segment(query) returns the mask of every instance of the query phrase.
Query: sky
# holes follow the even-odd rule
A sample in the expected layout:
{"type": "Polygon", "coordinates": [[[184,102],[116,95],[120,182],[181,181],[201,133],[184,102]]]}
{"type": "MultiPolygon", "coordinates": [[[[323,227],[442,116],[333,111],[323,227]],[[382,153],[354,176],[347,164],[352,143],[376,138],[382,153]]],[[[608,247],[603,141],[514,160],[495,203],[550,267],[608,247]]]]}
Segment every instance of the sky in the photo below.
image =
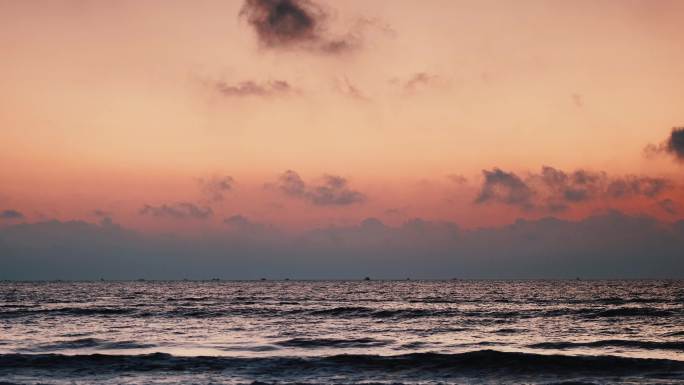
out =
{"type": "Polygon", "coordinates": [[[201,278],[216,272],[236,278],[264,276],[339,277],[366,275],[358,263],[377,275],[441,277],[446,276],[684,276],[684,260],[676,254],[684,244],[684,66],[684,1],[354,1],[293,0],[105,1],[0,1],[0,220],[0,259],[6,258],[5,279],[80,277],[179,277],[192,270],[201,278]],[[111,263],[118,258],[133,258],[148,269],[144,273],[111,263]],[[591,228],[606,235],[575,238],[576,249],[565,241],[591,228]],[[640,241],[627,253],[618,237],[640,241]],[[63,272],[36,268],[53,264],[66,266],[63,272]],[[583,265],[589,254],[605,264],[583,265]],[[158,255],[174,254],[175,262],[157,260],[158,255]],[[649,223],[642,235],[631,223],[649,223]],[[322,236],[332,243],[314,247],[322,236]]]}

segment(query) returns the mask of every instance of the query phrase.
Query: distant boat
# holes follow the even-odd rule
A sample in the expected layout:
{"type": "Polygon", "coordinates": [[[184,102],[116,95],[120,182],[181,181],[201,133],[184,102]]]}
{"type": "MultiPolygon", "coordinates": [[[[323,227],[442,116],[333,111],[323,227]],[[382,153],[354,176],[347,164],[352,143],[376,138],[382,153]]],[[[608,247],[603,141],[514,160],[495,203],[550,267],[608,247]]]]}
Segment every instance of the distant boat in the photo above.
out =
{"type": "Polygon", "coordinates": [[[364,281],[369,281],[372,279],[370,277],[366,277],[365,276],[364,281]]]}

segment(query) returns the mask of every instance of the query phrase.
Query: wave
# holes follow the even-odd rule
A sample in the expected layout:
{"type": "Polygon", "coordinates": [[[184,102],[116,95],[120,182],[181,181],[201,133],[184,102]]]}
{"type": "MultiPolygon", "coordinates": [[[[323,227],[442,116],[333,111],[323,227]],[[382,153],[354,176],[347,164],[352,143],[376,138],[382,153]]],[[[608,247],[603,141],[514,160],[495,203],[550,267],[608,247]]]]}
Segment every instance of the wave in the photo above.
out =
{"type": "Polygon", "coordinates": [[[632,375],[641,374],[656,375],[666,373],[669,378],[684,378],[684,361],[657,359],[645,359],[610,356],[581,356],[547,355],[486,350],[454,354],[419,353],[391,356],[369,355],[338,355],[322,357],[273,357],[251,358],[223,357],[182,357],[161,353],[142,355],[104,355],[98,354],[73,356],[56,354],[0,354],[0,372],[27,369],[33,370],[66,371],[76,374],[85,374],[117,372],[180,371],[192,372],[215,371],[230,371],[266,375],[273,375],[300,370],[307,375],[318,374],[322,375],[343,371],[393,373],[408,373],[432,376],[436,374],[465,374],[486,371],[509,375],[542,374],[632,375]]]}
{"type": "Polygon", "coordinates": [[[607,309],[588,312],[587,316],[592,317],[663,317],[675,315],[675,312],[672,310],[648,307],[622,307],[618,308],[607,309]]]}
{"type": "Polygon", "coordinates": [[[81,308],[75,307],[63,307],[65,308],[43,309],[38,309],[24,310],[20,309],[0,312],[0,318],[15,318],[27,316],[47,314],[54,315],[90,316],[103,315],[124,315],[133,313],[137,310],[128,308],[86,307],[81,308]]]}
{"type": "Polygon", "coordinates": [[[154,346],[156,345],[139,343],[132,341],[109,341],[93,338],[80,338],[82,339],[60,341],[55,343],[39,345],[32,349],[34,351],[44,351],[88,348],[97,349],[135,349],[156,347],[154,346]]]}
{"type": "Polygon", "coordinates": [[[596,348],[605,347],[622,347],[644,349],[652,349],[671,350],[684,351],[684,342],[674,341],[665,341],[663,342],[655,341],[621,340],[598,340],[600,341],[582,342],[547,342],[528,345],[529,348],[546,349],[568,349],[582,347],[592,347],[596,348]]]}
{"type": "MultiPolygon", "coordinates": [[[[270,306],[250,306],[254,303],[243,302],[239,307],[235,303],[230,306],[199,306],[189,303],[169,309],[146,307],[145,304],[126,307],[71,307],[30,309],[26,308],[15,308],[11,310],[0,310],[0,318],[16,318],[45,315],[72,316],[119,316],[205,318],[236,316],[278,317],[286,315],[327,317],[336,318],[403,318],[448,317],[461,316],[474,319],[507,320],[519,318],[547,318],[567,316],[576,316],[585,318],[650,317],[666,317],[684,314],[683,308],[634,307],[619,307],[609,308],[597,307],[553,309],[533,308],[514,310],[466,310],[455,308],[406,307],[400,308],[390,308],[358,306],[343,306],[313,309],[305,306],[290,307],[270,306]]],[[[201,301],[208,300],[200,296],[201,301]]]]}
{"type": "Polygon", "coordinates": [[[378,340],[371,338],[345,339],[325,338],[314,339],[305,338],[294,338],[276,343],[276,345],[287,347],[312,348],[327,348],[331,347],[338,348],[353,348],[372,347],[385,346],[392,343],[392,340],[378,340]]]}
{"type": "Polygon", "coordinates": [[[363,307],[348,307],[337,307],[325,309],[321,309],[308,311],[309,315],[326,316],[362,317],[385,318],[413,318],[437,316],[446,316],[456,314],[457,310],[452,310],[448,309],[442,310],[435,310],[415,308],[387,309],[363,307]]]}

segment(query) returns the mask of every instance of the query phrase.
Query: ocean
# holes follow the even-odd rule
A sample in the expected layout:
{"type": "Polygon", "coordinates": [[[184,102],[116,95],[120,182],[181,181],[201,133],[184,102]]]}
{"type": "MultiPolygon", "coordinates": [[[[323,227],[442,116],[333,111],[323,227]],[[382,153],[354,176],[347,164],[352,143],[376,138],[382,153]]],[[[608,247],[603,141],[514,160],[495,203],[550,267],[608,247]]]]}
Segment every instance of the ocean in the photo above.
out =
{"type": "Polygon", "coordinates": [[[684,281],[519,280],[381,281],[215,281],[0,282],[0,384],[359,384],[518,383],[535,384],[624,383],[684,383],[684,281]]]}

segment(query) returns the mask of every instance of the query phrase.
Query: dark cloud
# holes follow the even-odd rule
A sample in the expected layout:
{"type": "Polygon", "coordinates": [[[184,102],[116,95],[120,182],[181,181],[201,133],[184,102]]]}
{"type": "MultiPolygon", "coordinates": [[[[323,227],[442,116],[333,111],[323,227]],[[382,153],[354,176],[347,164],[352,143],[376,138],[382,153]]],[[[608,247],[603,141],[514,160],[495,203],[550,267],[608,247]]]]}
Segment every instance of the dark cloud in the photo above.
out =
{"type": "Polygon", "coordinates": [[[519,207],[528,210],[535,210],[556,212],[565,210],[571,205],[599,199],[622,199],[638,197],[653,199],[674,188],[673,181],[663,178],[630,175],[619,177],[611,177],[604,171],[595,172],[579,169],[571,172],[567,172],[545,165],[539,173],[531,173],[522,178],[511,172],[504,172],[497,168],[491,171],[484,170],[485,180],[480,193],[476,199],[476,203],[497,202],[519,207]]]}
{"type": "Polygon", "coordinates": [[[17,219],[23,219],[24,217],[23,213],[20,212],[16,210],[10,209],[5,209],[7,210],[0,211],[0,219],[14,220],[17,219]]]}
{"type": "Polygon", "coordinates": [[[671,131],[670,136],[662,143],[658,145],[650,144],[644,148],[644,155],[647,157],[653,157],[660,154],[667,154],[672,155],[676,159],[684,162],[684,127],[674,127],[671,131]]]}
{"type": "Polygon", "coordinates": [[[226,232],[199,235],[179,234],[175,236],[146,234],[131,231],[111,222],[98,225],[79,221],[62,222],[54,221],[0,227],[0,279],[183,279],[205,279],[215,277],[230,279],[246,279],[263,277],[337,279],[371,276],[381,278],[568,278],[684,278],[684,221],[669,224],[649,217],[626,215],[613,211],[574,221],[546,218],[535,220],[519,220],[508,226],[465,230],[453,223],[413,219],[399,226],[389,226],[371,217],[356,225],[320,228],[293,235],[263,232],[248,219],[239,215],[226,219],[226,232]]]}
{"type": "Polygon", "coordinates": [[[225,194],[233,189],[234,179],[230,176],[214,176],[207,179],[201,178],[197,180],[201,191],[206,198],[207,199],[212,202],[219,202],[224,200],[225,194]]]}
{"type": "Polygon", "coordinates": [[[658,202],[658,207],[664,211],[669,214],[674,215],[678,214],[679,211],[678,206],[673,200],[668,198],[669,199],[664,199],[658,202]]]}
{"type": "Polygon", "coordinates": [[[580,202],[592,199],[597,193],[599,186],[606,179],[606,174],[599,172],[592,172],[580,169],[570,173],[547,166],[543,166],[540,174],[535,175],[531,175],[528,179],[532,181],[538,180],[544,187],[548,189],[555,199],[570,202],[580,202]]]}
{"type": "Polygon", "coordinates": [[[284,96],[295,92],[294,88],[286,81],[278,80],[259,83],[252,81],[245,81],[234,84],[229,84],[222,81],[215,83],[216,90],[223,95],[229,97],[250,97],[254,96],[259,97],[284,96]]]}
{"type": "Polygon", "coordinates": [[[678,127],[673,129],[666,143],[666,147],[668,152],[674,155],[678,159],[684,161],[684,127],[678,127]]]}
{"type": "Polygon", "coordinates": [[[321,184],[314,185],[310,185],[304,182],[302,178],[295,171],[287,170],[280,176],[278,181],[275,186],[282,192],[288,196],[305,200],[315,205],[324,206],[341,206],[365,202],[366,196],[360,192],[349,188],[347,180],[343,177],[331,175],[324,175],[321,184]]]}
{"type": "Polygon", "coordinates": [[[342,36],[331,36],[328,30],[329,14],[319,5],[309,0],[246,0],[240,12],[240,17],[245,17],[248,23],[253,27],[262,46],[269,48],[297,48],[327,54],[337,54],[349,51],[358,47],[360,43],[360,37],[359,32],[351,31],[342,36]]]}
{"type": "Polygon", "coordinates": [[[616,199],[638,197],[654,198],[673,188],[673,183],[669,180],[664,178],[630,175],[619,177],[610,177],[606,172],[593,172],[582,169],[569,173],[545,165],[540,174],[533,174],[529,177],[529,181],[541,180],[544,184],[538,188],[546,188],[547,197],[552,201],[560,201],[570,203],[577,203],[599,198],[616,199]]]}
{"type": "Polygon", "coordinates": [[[200,207],[194,204],[187,202],[181,202],[173,204],[157,206],[145,205],[139,211],[139,215],[150,215],[155,217],[159,217],[177,219],[205,219],[213,215],[213,210],[209,207],[200,207]]]}
{"type": "Polygon", "coordinates": [[[483,170],[484,182],[480,191],[475,200],[476,203],[480,204],[492,202],[497,202],[520,207],[526,210],[533,208],[533,204],[534,192],[522,179],[512,172],[505,172],[498,168],[494,168],[492,171],[483,170]]]}
{"type": "Polygon", "coordinates": [[[105,218],[113,216],[111,212],[99,209],[94,209],[91,214],[96,217],[105,218]]]}

